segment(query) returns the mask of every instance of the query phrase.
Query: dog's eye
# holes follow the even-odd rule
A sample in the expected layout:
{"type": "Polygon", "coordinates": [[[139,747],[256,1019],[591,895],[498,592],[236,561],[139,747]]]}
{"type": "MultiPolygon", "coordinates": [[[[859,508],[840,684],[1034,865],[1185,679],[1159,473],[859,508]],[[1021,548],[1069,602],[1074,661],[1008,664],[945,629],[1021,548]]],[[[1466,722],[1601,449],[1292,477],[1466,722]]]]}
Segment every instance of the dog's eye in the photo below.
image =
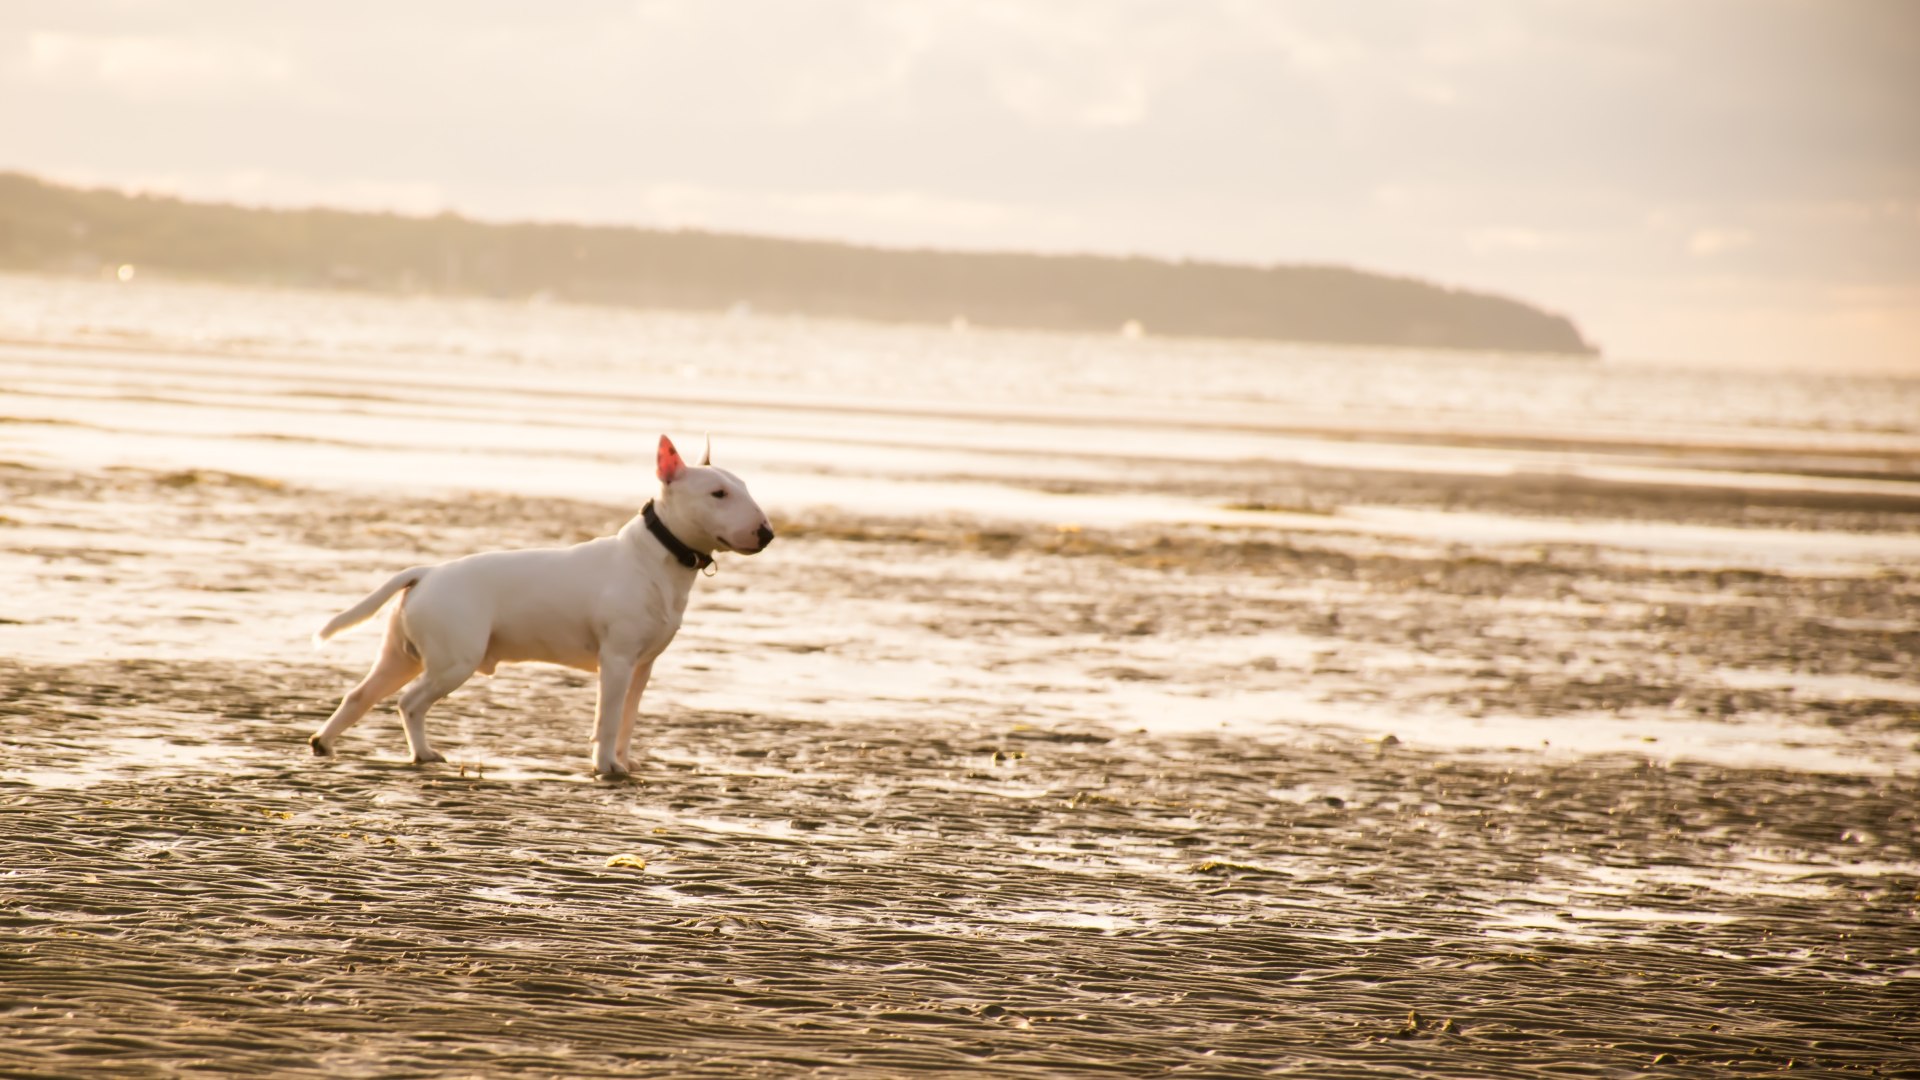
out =
{"type": "Polygon", "coordinates": [[[727,493],[725,489],[722,489],[711,492],[712,498],[721,499],[725,498],[727,493]]]}

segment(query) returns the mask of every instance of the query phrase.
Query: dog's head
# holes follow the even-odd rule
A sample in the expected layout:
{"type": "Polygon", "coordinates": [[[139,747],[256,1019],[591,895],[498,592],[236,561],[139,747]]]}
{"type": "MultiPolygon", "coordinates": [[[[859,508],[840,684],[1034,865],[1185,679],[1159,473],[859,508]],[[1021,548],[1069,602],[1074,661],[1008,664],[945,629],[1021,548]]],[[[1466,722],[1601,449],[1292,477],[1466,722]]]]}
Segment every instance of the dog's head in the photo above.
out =
{"type": "Polygon", "coordinates": [[[687,465],[668,437],[662,434],[657,450],[657,473],[662,489],[656,501],[659,514],[681,541],[700,551],[721,550],[752,555],[764,549],[775,537],[769,521],[737,475],[710,464],[710,443],[699,466],[687,465]]]}

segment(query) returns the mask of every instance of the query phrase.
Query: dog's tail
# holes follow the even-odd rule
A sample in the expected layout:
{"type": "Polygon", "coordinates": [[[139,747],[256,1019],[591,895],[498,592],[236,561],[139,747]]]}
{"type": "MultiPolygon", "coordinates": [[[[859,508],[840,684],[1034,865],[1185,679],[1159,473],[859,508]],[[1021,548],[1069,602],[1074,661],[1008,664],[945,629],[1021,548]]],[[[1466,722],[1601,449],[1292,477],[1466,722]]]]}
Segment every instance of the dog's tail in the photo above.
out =
{"type": "Polygon", "coordinates": [[[398,573],[354,606],[337,615],[323,626],[313,637],[316,647],[343,631],[371,618],[393,595],[414,585],[430,571],[431,567],[414,567],[398,573]]]}

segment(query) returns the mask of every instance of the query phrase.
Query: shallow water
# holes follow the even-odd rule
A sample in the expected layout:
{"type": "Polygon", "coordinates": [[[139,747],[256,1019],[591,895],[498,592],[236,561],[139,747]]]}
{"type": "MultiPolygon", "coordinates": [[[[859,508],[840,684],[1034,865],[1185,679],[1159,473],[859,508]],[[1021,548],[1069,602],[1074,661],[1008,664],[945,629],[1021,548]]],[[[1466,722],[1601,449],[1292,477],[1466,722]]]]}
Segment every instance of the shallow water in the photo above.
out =
{"type": "Polygon", "coordinates": [[[534,306],[0,279],[0,641],[0,1072],[269,1072],[277,1074],[894,1075],[909,1069],[1029,1074],[1598,1075],[1919,1068],[1920,995],[1920,381],[1738,378],[1553,361],[977,333],[534,306]],[[308,758],[302,741],[368,660],[370,633],[313,652],[311,629],[398,567],[490,548],[567,543],[614,529],[644,496],[653,437],[714,440],[774,515],[782,540],[705,581],[648,694],[637,784],[584,777],[589,677],[532,667],[469,683],[429,721],[451,765],[414,769],[390,713],[348,732],[336,762],[308,758]]]}

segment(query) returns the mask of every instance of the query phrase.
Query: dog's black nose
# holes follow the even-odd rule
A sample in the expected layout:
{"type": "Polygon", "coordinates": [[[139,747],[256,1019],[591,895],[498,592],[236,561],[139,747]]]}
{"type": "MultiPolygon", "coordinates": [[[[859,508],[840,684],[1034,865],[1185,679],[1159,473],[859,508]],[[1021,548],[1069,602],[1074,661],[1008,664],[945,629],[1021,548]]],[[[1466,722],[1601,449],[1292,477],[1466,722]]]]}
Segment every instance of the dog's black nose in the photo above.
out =
{"type": "Polygon", "coordinates": [[[759,528],[756,534],[760,547],[763,548],[770,544],[774,538],[775,534],[769,525],[763,523],[759,528]]]}

